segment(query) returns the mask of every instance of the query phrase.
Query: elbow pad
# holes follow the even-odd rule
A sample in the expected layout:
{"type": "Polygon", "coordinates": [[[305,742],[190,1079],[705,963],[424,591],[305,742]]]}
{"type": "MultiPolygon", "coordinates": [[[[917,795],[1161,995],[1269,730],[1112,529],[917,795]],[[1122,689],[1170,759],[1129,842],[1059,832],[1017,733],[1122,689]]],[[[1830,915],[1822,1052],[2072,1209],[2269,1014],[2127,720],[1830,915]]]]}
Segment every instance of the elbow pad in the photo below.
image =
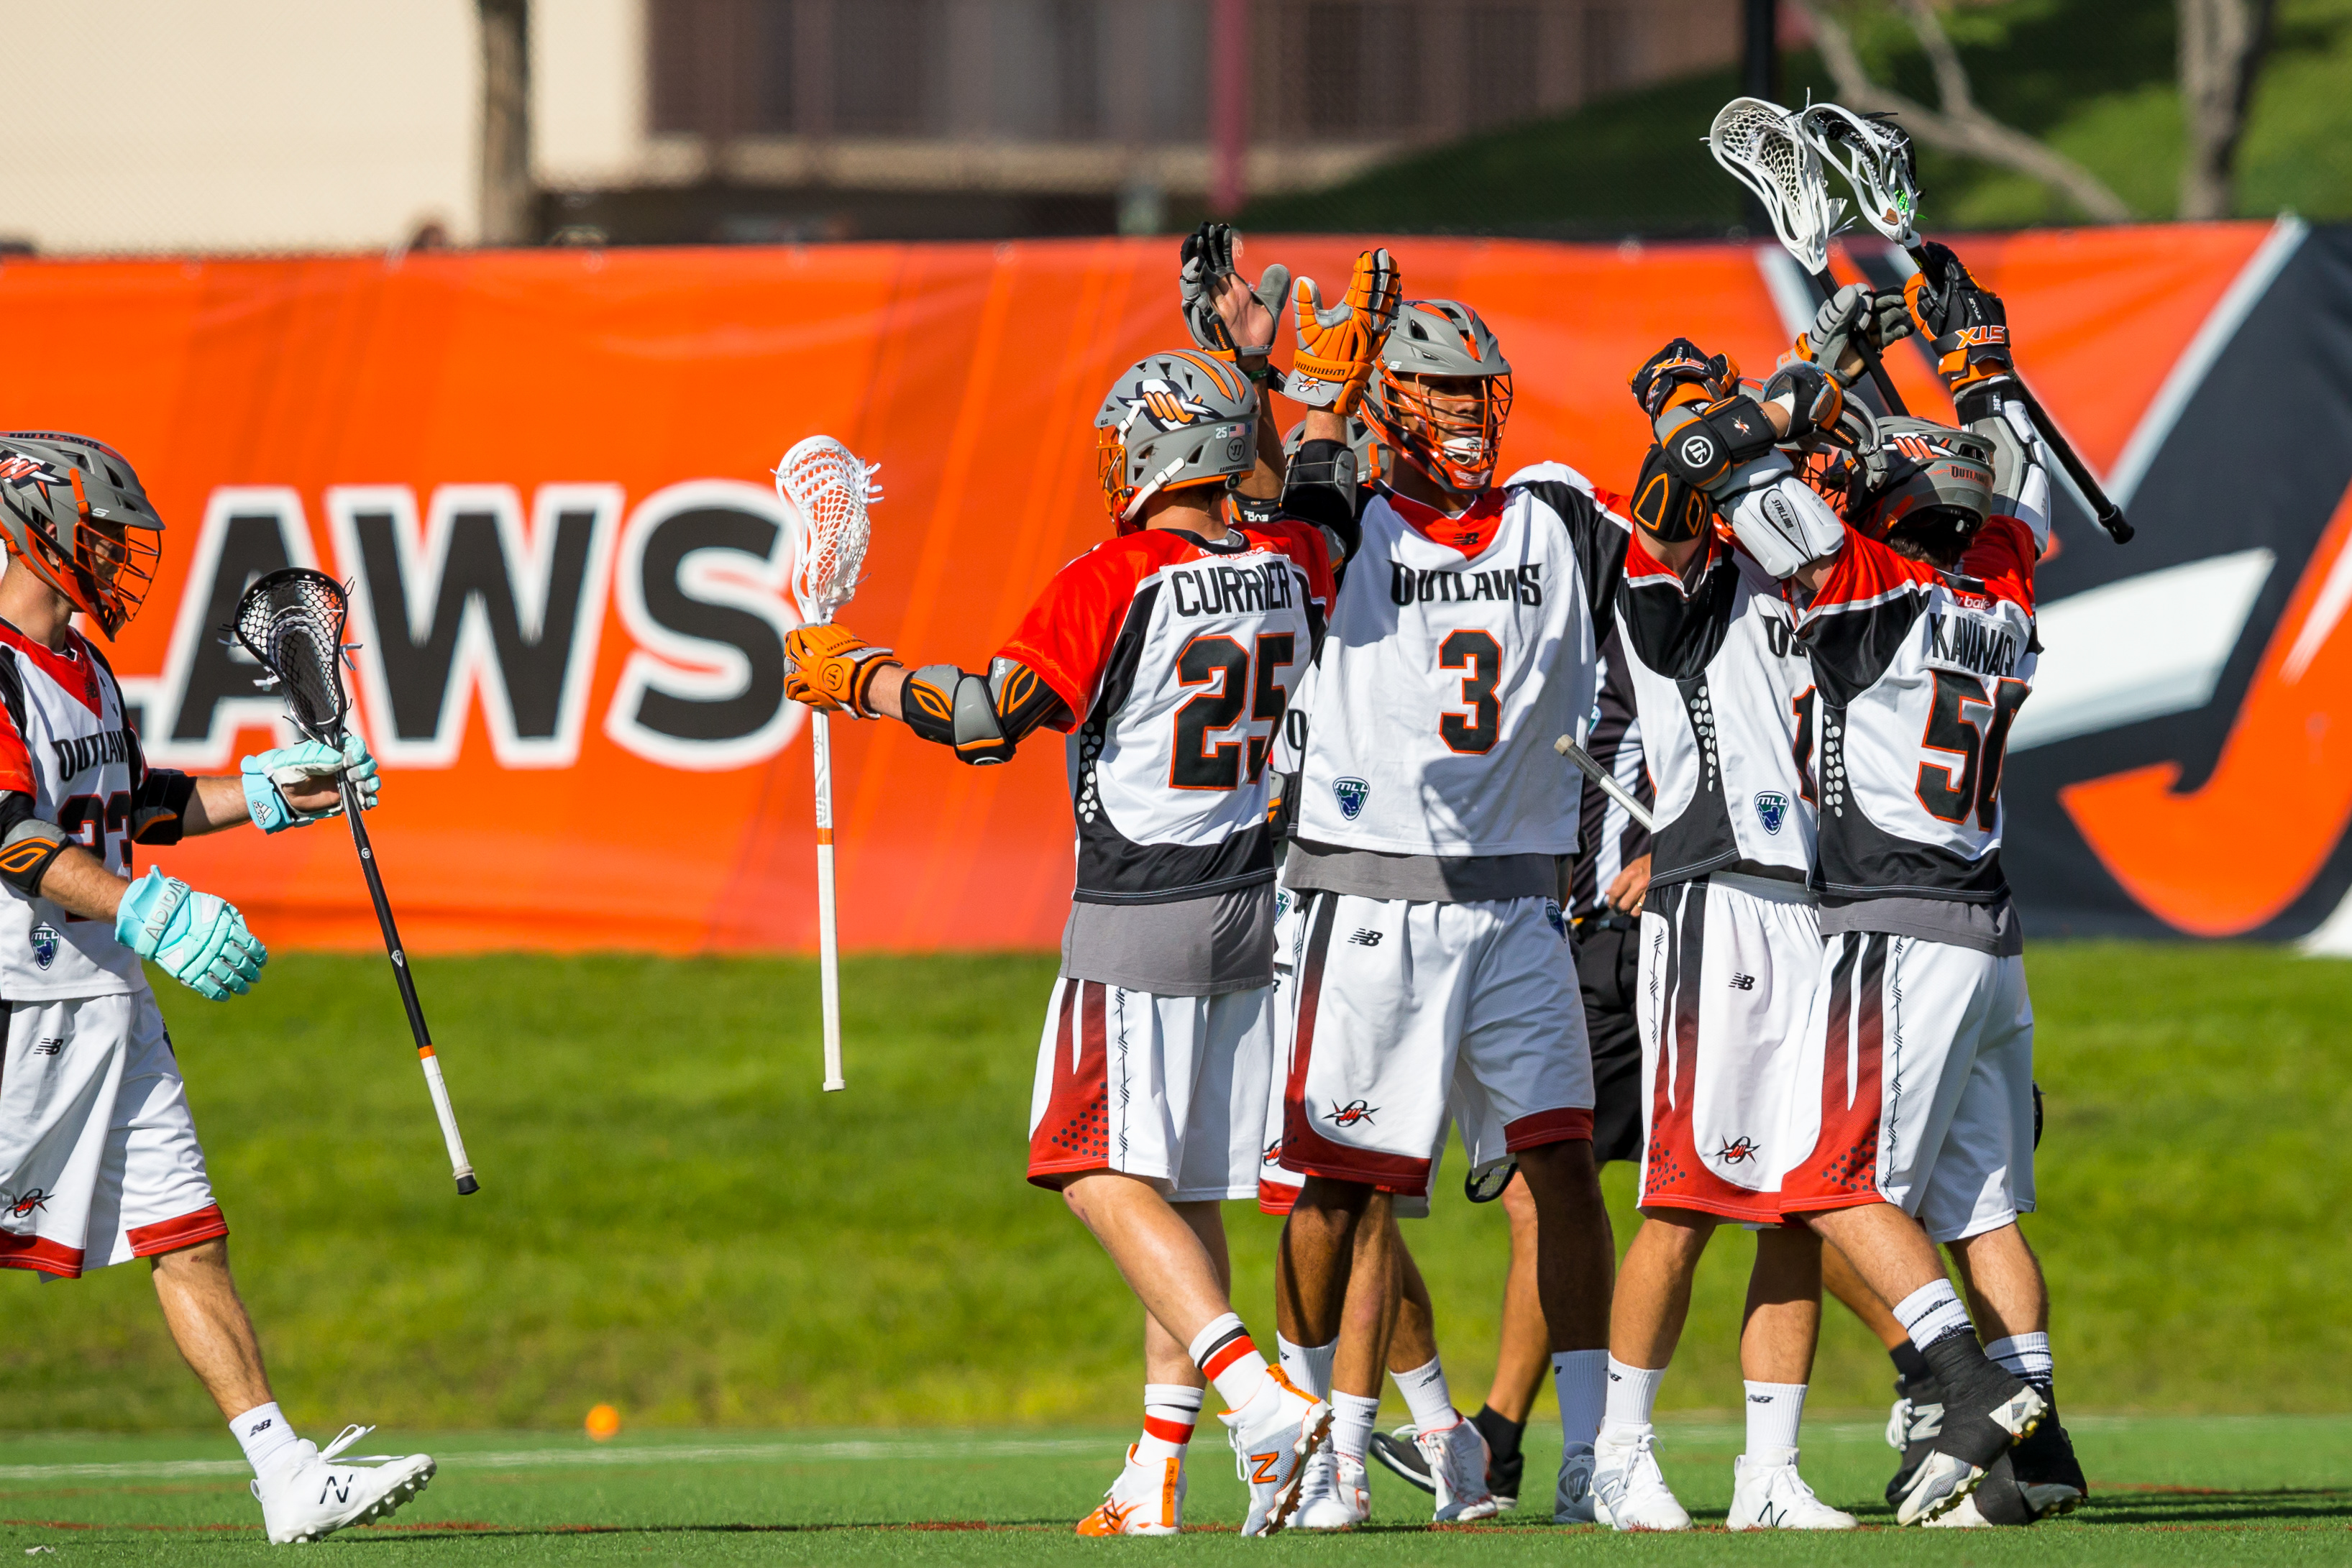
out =
{"type": "Polygon", "coordinates": [[[186,809],[195,789],[194,778],[175,770],[150,769],[134,795],[131,825],[132,841],[145,845],[169,845],[180,842],[184,835],[186,809]]]}
{"type": "Polygon", "coordinates": [[[1835,553],[1844,545],[1845,527],[1818,494],[1786,473],[1769,483],[1748,489],[1725,508],[1734,536],[1767,573],[1777,580],[1786,580],[1809,562],[1835,553]]]}
{"type": "Polygon", "coordinates": [[[1701,407],[1686,404],[1669,409],[1656,421],[1655,434],[1669,468],[1685,483],[1718,498],[1750,486],[1749,469],[1774,457],[1779,437],[1759,404],[1743,393],[1701,407]]]}
{"type": "Polygon", "coordinates": [[[1361,544],[1361,527],[1359,513],[1361,477],[1356,455],[1346,442],[1329,440],[1305,441],[1286,469],[1282,505],[1285,514],[1322,529],[1332,551],[1333,565],[1344,564],[1361,544]]]}
{"type": "Polygon", "coordinates": [[[33,798],[18,791],[0,792],[0,879],[29,898],[37,896],[47,869],[69,843],[76,842],[56,824],[33,815],[33,798]]]}
{"type": "Polygon", "coordinates": [[[1969,429],[1988,438],[1994,451],[1994,482],[1989,513],[2014,517],[2028,526],[2039,552],[2047,551],[2050,533],[2052,499],[2045,445],[2025,405],[2014,397],[1990,400],[1984,414],[1969,422],[1969,429]]]}
{"type": "Polygon", "coordinates": [[[1013,757],[1015,743],[1004,733],[990,683],[950,664],[923,666],[906,678],[901,702],[905,720],[919,737],[951,747],[961,760],[976,765],[1000,763],[1013,757]]]}

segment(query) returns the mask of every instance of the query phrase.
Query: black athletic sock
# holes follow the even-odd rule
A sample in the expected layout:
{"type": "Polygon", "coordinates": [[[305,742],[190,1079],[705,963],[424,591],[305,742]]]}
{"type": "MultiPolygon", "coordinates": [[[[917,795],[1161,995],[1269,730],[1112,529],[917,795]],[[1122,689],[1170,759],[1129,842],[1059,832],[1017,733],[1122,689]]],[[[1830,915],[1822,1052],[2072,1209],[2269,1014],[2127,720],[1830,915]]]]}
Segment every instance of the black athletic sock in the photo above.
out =
{"type": "Polygon", "coordinates": [[[1519,1455],[1526,1426],[1525,1421],[1514,1422],[1497,1413],[1489,1406],[1485,1406],[1470,1419],[1486,1441],[1493,1460],[1498,1464],[1507,1463],[1519,1455]]]}
{"type": "Polygon", "coordinates": [[[2026,1385],[1986,1356],[1978,1335],[1972,1329],[1958,1329],[1927,1346],[1925,1355],[1944,1395],[1942,1426],[1932,1445],[1937,1452],[1958,1457],[1982,1469],[2011,1445],[2011,1433],[1995,1418],[2000,1409],[2024,1392],[2026,1385]]]}
{"type": "Polygon", "coordinates": [[[1890,1349],[1888,1353],[1900,1379],[1924,1381],[1931,1375],[1931,1369],[1924,1354],[1907,1339],[1890,1349]]]}

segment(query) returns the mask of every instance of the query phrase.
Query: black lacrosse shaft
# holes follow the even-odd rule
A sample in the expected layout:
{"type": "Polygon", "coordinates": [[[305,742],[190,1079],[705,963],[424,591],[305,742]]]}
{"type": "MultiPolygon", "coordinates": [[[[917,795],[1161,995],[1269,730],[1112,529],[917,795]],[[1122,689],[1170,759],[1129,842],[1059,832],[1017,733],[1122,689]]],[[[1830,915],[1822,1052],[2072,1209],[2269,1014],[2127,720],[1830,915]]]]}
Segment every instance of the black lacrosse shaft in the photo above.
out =
{"type": "MultiPolygon", "coordinates": [[[[339,788],[365,881],[376,914],[404,1008],[421,1057],[430,1057],[436,1054],[389,901],[363,821],[356,789],[346,775],[339,779],[339,788]]],[[[459,1195],[472,1195],[479,1186],[469,1167],[456,1179],[459,1195]]]]}
{"type": "MultiPolygon", "coordinates": [[[[1877,350],[1868,340],[1865,333],[1868,323],[1864,321],[1856,330],[1851,341],[1862,359],[1890,414],[1907,415],[1907,408],[1884,366],[1877,350]]],[[[1837,286],[1830,274],[1825,270],[1810,275],[1824,303],[1834,296],[1837,286]]]]}

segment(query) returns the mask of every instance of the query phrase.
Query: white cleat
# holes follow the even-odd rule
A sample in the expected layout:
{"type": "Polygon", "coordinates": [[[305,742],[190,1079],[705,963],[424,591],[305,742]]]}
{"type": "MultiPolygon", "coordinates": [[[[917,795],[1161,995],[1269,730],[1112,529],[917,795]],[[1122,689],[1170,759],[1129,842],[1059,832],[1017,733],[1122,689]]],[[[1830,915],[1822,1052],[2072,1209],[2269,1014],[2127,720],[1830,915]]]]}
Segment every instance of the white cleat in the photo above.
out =
{"type": "Polygon", "coordinates": [[[1250,1536],[1270,1535],[1283,1529],[1297,1507],[1307,1459],[1328,1441],[1333,1413],[1328,1404],[1296,1387],[1276,1365],[1269,1368],[1269,1381],[1242,1409],[1222,1415],[1236,1456],[1237,1473],[1248,1489],[1250,1505],[1242,1533],[1250,1536]]]}
{"type": "Polygon", "coordinates": [[[1180,1533],[1186,1481],[1182,1458],[1140,1458],[1138,1445],[1129,1444],[1121,1473],[1104,1495],[1103,1501],[1075,1528],[1078,1536],[1163,1536],[1180,1533]]]}
{"type": "Polygon", "coordinates": [[[322,1450],[305,1439],[298,1447],[309,1451],[292,1461],[274,1468],[268,1479],[252,1481],[250,1490],[263,1509],[268,1541],[280,1544],[316,1542],[343,1528],[386,1518],[421,1492],[436,1473],[436,1463],[429,1456],[357,1456],[342,1460],[343,1450],[375,1428],[351,1425],[322,1450]]]}
{"type": "Polygon", "coordinates": [[[1735,1461],[1735,1495],[1726,1524],[1731,1531],[1769,1530],[1843,1531],[1859,1527],[1855,1517],[1822,1502],[1800,1475],[1794,1458],[1779,1465],[1751,1464],[1744,1454],[1735,1461]]]}
{"type": "Polygon", "coordinates": [[[1926,1521],[1926,1528],[1992,1528],[1991,1522],[1979,1510],[1974,1496],[1969,1496],[1955,1508],[1926,1521]]]}
{"type": "Polygon", "coordinates": [[[1457,1413],[1452,1426],[1418,1431],[1415,1443],[1428,1465],[1435,1486],[1434,1522],[1461,1522],[1492,1518],[1502,1511],[1486,1480],[1492,1454],[1481,1432],[1457,1413]]]}
{"type": "Polygon", "coordinates": [[[1324,1531],[1347,1530],[1366,1521],[1369,1516],[1368,1472],[1364,1460],[1339,1454],[1327,1444],[1307,1460],[1297,1509],[1290,1522],[1291,1529],[1324,1531]]]}
{"type": "Polygon", "coordinates": [[[1666,1484],[1654,1454],[1654,1431],[1643,1427],[1632,1437],[1612,1441],[1605,1428],[1596,1448],[1592,1493],[1596,1521],[1620,1531],[1678,1531],[1691,1529],[1692,1520],[1666,1484]]]}
{"type": "Polygon", "coordinates": [[[1582,1447],[1564,1456],[1556,1490],[1553,1522],[1558,1525],[1597,1523],[1593,1486],[1595,1458],[1593,1449],[1582,1447]]]}

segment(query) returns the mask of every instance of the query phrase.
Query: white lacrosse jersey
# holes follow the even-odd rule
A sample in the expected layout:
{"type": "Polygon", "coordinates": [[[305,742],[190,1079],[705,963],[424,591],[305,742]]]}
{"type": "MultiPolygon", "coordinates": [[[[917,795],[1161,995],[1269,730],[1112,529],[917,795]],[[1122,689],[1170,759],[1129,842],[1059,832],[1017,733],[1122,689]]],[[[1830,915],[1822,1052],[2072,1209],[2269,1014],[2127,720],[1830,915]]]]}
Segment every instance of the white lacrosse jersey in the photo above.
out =
{"type": "Polygon", "coordinates": [[[1345,571],[1318,664],[1297,815],[1298,839],[1329,846],[1415,855],[1457,857],[1576,852],[1580,791],[1553,743],[1588,716],[1594,699],[1595,621],[1614,597],[1631,526],[1606,506],[1583,476],[1559,464],[1526,468],[1453,517],[1383,488],[1364,507],[1362,542],[1345,571]]]}
{"type": "Polygon", "coordinates": [[[1618,617],[1655,796],[1652,883],[1660,885],[1723,871],[1803,884],[1814,868],[1817,797],[1811,762],[1818,699],[1806,651],[1797,639],[1796,615],[1779,585],[1738,549],[1711,537],[1696,580],[1688,583],[1649,553],[1637,537],[1629,550],[1618,617]]]}
{"type": "Polygon", "coordinates": [[[2038,660],[2032,591],[2036,544],[2028,525],[2009,516],[1989,517],[1954,573],[1900,555],[1853,529],[1800,622],[1820,687],[1821,884],[1825,894],[1846,899],[1896,897],[1995,904],[2009,896],[2000,858],[2003,821],[2000,786],[2007,735],[2031,688],[2038,660]]]}
{"type": "MultiPolygon", "coordinates": [[[[0,789],[29,795],[35,815],[56,824],[119,874],[129,878],[138,792],[147,772],[138,741],[125,719],[120,688],[111,672],[79,632],[68,629],[62,648],[52,651],[0,621],[0,789]]],[[[74,916],[47,899],[28,896],[0,882],[0,998],[9,1001],[73,998],[144,991],[147,984],[136,955],[116,939],[110,922],[74,916]]]]}
{"type": "Polygon", "coordinates": [[[1332,590],[1328,549],[1319,529],[1297,520],[1244,525],[1215,545],[1178,530],[1143,530],[1099,544],[1059,571],[996,656],[1018,662],[1054,690],[1069,710],[1068,776],[1078,835],[1075,901],[1112,905],[1188,900],[1272,880],[1269,753],[1283,726],[1290,692],[1312,658],[1332,590]]]}

